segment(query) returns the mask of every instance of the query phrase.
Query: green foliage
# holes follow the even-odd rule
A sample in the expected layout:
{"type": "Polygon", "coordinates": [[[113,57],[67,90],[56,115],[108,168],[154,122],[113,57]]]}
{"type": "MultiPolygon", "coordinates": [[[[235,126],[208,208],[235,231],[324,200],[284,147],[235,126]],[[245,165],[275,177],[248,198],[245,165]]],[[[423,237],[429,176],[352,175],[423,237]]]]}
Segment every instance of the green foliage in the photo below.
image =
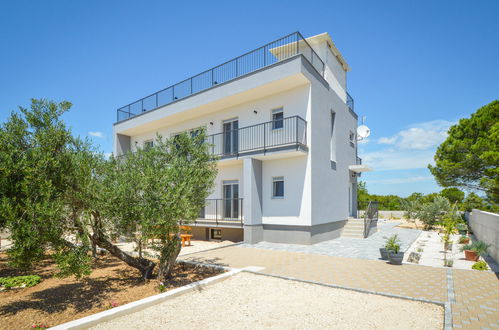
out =
{"type": "Polygon", "coordinates": [[[8,252],[10,261],[13,266],[24,269],[28,268],[35,262],[42,259],[49,248],[55,251],[71,249],[63,239],[70,230],[78,238],[81,233],[76,231],[68,220],[68,210],[65,197],[73,188],[71,184],[75,173],[75,169],[71,155],[78,151],[76,146],[82,143],[73,137],[60,118],[72,105],[68,102],[55,103],[43,100],[32,100],[31,109],[20,108],[19,113],[13,112],[6,122],[0,126],[0,216],[2,228],[8,228],[13,244],[8,252]]]}
{"type": "Polygon", "coordinates": [[[459,244],[463,244],[469,240],[470,239],[466,236],[460,236],[459,241],[458,240],[459,244]]]}
{"type": "Polygon", "coordinates": [[[499,159],[499,99],[479,109],[469,118],[461,119],[458,124],[451,127],[447,138],[438,148],[435,155],[435,166],[429,166],[430,170],[439,184],[445,187],[463,187],[469,189],[477,189],[485,192],[490,200],[495,203],[499,203],[499,159]]]}
{"type": "MultiPolygon", "coordinates": [[[[131,257],[106,240],[110,234],[132,236],[139,242],[152,238],[156,239],[153,247],[160,251],[161,264],[173,265],[181,245],[178,238],[179,224],[195,219],[212,188],[217,171],[215,159],[210,155],[204,130],[200,130],[197,135],[181,134],[172,139],[164,140],[158,136],[155,145],[145,150],[140,149],[121,158],[112,158],[108,161],[87,142],[74,137],[59,117],[72,106],[69,102],[56,103],[42,100],[32,100],[31,109],[21,108],[20,113],[13,113],[0,129],[0,229],[7,228],[14,243],[9,251],[9,259],[15,267],[28,268],[44,257],[47,250],[52,252],[60,270],[58,276],[85,276],[91,272],[89,252],[92,243],[99,244],[116,256],[141,271],[144,277],[150,276],[155,264],[149,260],[131,257]]],[[[170,266],[163,271],[167,276],[170,266]]]]}
{"type": "Polygon", "coordinates": [[[457,188],[453,187],[449,188],[447,188],[443,189],[440,193],[441,196],[446,198],[450,201],[449,202],[453,204],[458,203],[458,204],[462,203],[463,199],[464,199],[465,193],[457,188]]]}
{"type": "Polygon", "coordinates": [[[487,208],[484,199],[472,192],[470,192],[466,197],[463,202],[462,204],[462,208],[464,211],[471,212],[473,208],[474,209],[480,209],[482,210],[487,208]]]}
{"type": "Polygon", "coordinates": [[[487,263],[485,261],[481,260],[479,261],[478,261],[472,265],[472,269],[477,270],[484,271],[489,269],[487,263]]]}
{"type": "Polygon", "coordinates": [[[399,252],[400,248],[400,244],[401,242],[397,234],[395,234],[385,240],[385,248],[386,250],[394,252],[395,254],[399,252]]]}
{"type": "Polygon", "coordinates": [[[59,271],[55,276],[62,278],[67,277],[73,275],[77,278],[90,275],[91,271],[91,258],[88,253],[89,249],[85,246],[64,250],[62,250],[55,254],[54,258],[58,265],[59,271]]]}
{"type": "Polygon", "coordinates": [[[0,286],[1,286],[7,289],[10,289],[14,287],[32,287],[36,285],[41,282],[41,280],[40,276],[36,275],[29,275],[25,276],[5,277],[0,277],[0,286]]]}
{"type": "Polygon", "coordinates": [[[487,250],[490,246],[490,244],[488,244],[482,241],[475,241],[470,244],[466,244],[461,247],[460,251],[469,250],[474,251],[477,255],[482,256],[486,255],[487,254],[487,250]]]}
{"type": "Polygon", "coordinates": [[[448,213],[451,210],[451,206],[449,202],[445,197],[437,196],[432,202],[422,203],[419,204],[419,207],[416,212],[416,218],[420,219],[424,224],[426,230],[433,228],[437,223],[441,221],[442,217],[448,213]]]}

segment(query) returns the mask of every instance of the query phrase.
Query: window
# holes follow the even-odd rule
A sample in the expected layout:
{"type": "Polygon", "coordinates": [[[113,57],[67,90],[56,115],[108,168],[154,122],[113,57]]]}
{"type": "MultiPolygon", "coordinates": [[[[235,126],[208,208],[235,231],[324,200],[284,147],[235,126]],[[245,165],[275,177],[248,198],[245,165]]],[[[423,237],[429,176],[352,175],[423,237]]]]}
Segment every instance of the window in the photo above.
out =
{"type": "Polygon", "coordinates": [[[210,229],[210,233],[211,239],[217,239],[215,240],[222,239],[222,234],[221,229],[212,229],[214,228],[210,229]]]}
{"type": "Polygon", "coordinates": [[[332,167],[336,165],[336,145],[335,126],[335,112],[331,111],[331,123],[330,146],[330,155],[331,165],[332,167]]]}
{"type": "Polygon", "coordinates": [[[152,148],[154,144],[153,141],[154,140],[146,140],[148,141],[144,141],[143,148],[146,150],[148,150],[152,148]]]}
{"type": "Polygon", "coordinates": [[[279,129],[283,128],[283,121],[284,117],[283,110],[284,109],[280,108],[272,111],[272,129],[279,129]]]}
{"type": "Polygon", "coordinates": [[[273,193],[272,197],[275,198],[284,198],[284,178],[282,177],[274,177],[273,180],[273,190],[272,188],[273,193]]]}
{"type": "Polygon", "coordinates": [[[350,145],[351,147],[355,147],[355,133],[351,131],[350,132],[349,137],[350,141],[350,145]]]}

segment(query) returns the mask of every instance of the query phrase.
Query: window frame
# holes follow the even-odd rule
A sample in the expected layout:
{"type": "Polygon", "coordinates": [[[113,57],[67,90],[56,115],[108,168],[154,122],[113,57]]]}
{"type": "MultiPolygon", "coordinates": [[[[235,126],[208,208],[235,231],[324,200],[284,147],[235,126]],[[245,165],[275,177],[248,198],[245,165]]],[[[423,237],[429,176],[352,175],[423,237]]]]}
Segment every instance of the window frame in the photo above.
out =
{"type": "Polygon", "coordinates": [[[272,110],[271,115],[272,126],[272,130],[279,130],[284,128],[284,109],[283,107],[279,107],[272,110]],[[274,116],[278,114],[282,114],[282,119],[278,120],[274,119],[274,116]],[[277,127],[277,126],[279,122],[280,127],[277,127]]]}
{"type": "Polygon", "coordinates": [[[272,199],[284,199],[285,195],[285,183],[284,176],[275,176],[277,177],[272,177],[272,191],[271,189],[272,195],[272,199]],[[276,183],[281,182],[282,182],[282,196],[280,196],[276,195],[278,188],[277,190],[276,183]]]}

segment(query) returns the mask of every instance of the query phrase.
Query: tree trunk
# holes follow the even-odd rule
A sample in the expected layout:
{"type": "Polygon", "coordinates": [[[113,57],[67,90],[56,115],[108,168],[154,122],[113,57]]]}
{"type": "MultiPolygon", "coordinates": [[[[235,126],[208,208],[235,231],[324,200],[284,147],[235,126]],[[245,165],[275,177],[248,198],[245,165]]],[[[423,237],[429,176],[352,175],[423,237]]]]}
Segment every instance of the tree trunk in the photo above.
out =
{"type": "Polygon", "coordinates": [[[137,269],[141,272],[143,280],[151,278],[154,268],[156,264],[150,260],[143,258],[136,258],[126,253],[106,239],[101,235],[96,232],[91,235],[91,239],[99,246],[107,250],[114,256],[118,258],[128,264],[128,265],[137,269]]]}
{"type": "Polygon", "coordinates": [[[92,255],[94,259],[97,259],[98,258],[97,253],[97,247],[96,243],[92,240],[91,239],[92,251],[92,255]]]}
{"type": "Polygon", "coordinates": [[[172,272],[176,260],[181,249],[181,242],[178,236],[173,236],[167,243],[165,247],[161,250],[160,261],[158,271],[158,280],[162,283],[166,283],[172,272]]]}

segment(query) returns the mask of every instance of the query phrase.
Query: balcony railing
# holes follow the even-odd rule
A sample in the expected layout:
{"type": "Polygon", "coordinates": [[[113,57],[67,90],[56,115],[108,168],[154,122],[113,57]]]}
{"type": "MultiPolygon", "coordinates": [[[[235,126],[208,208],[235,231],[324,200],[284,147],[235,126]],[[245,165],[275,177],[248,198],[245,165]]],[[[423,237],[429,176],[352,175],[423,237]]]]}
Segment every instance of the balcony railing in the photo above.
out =
{"type": "Polygon", "coordinates": [[[347,93],[347,98],[346,103],[349,109],[353,111],[354,111],[354,100],[348,92],[347,93]]]}
{"type": "Polygon", "coordinates": [[[231,60],[150,95],[139,100],[117,109],[117,122],[122,121],[148,111],[161,107],[229,81],[299,54],[303,55],[322,76],[324,72],[324,63],[304,38],[299,32],[295,32],[231,60]]]}
{"type": "Polygon", "coordinates": [[[223,224],[243,224],[243,198],[230,198],[226,199],[206,199],[205,207],[201,208],[198,220],[195,221],[196,224],[206,222],[213,223],[214,221],[216,225],[223,224]]]}
{"type": "Polygon", "coordinates": [[[225,158],[237,157],[249,154],[263,153],[275,151],[294,149],[301,149],[306,150],[307,140],[307,124],[305,120],[298,116],[292,116],[281,120],[271,121],[263,123],[211,135],[207,137],[208,143],[211,144],[211,150],[212,154],[225,158]]]}

